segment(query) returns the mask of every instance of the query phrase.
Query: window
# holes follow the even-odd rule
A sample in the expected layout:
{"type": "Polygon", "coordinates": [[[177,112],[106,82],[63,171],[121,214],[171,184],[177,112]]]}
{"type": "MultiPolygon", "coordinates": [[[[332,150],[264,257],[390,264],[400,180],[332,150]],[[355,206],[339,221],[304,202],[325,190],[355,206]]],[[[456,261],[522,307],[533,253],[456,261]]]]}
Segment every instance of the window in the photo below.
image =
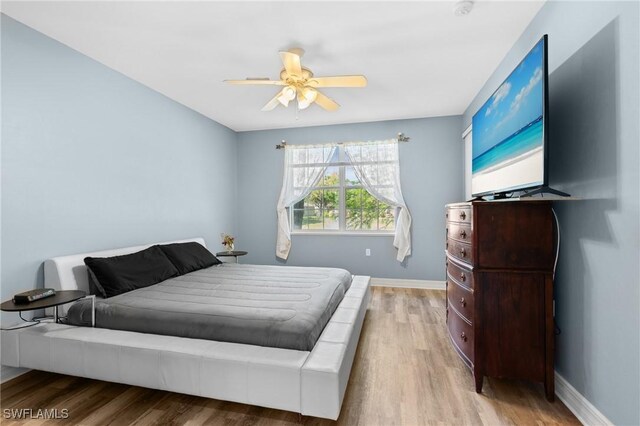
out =
{"type": "MultiPolygon", "coordinates": [[[[342,145],[338,147],[330,161],[324,175],[308,196],[293,205],[289,208],[293,232],[315,232],[392,233],[395,229],[395,208],[379,201],[365,189],[359,180],[353,167],[347,163],[342,145]]],[[[384,188],[392,185],[376,185],[376,187],[384,188]]]]}

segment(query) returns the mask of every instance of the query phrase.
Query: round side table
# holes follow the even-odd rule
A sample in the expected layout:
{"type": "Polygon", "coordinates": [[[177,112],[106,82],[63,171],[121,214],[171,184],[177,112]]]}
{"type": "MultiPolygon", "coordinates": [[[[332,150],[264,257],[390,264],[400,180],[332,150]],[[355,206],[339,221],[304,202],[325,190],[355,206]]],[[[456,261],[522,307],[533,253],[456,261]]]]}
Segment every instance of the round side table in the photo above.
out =
{"type": "MultiPolygon", "coordinates": [[[[0,305],[0,310],[7,312],[19,312],[54,307],[54,322],[58,323],[58,306],[79,300],[87,297],[86,292],[78,290],[57,290],[55,295],[34,301],[29,303],[17,304],[12,300],[6,301],[0,305]]],[[[93,316],[95,313],[95,296],[88,296],[92,298],[92,306],[93,310],[92,319],[92,327],[95,323],[95,317],[93,316]]]]}
{"type": "MultiPolygon", "coordinates": [[[[239,263],[238,259],[239,257],[247,255],[249,253],[246,251],[224,251],[216,253],[216,257],[223,257],[234,258],[233,262],[227,262],[230,263],[239,263]]],[[[225,262],[224,260],[221,261],[225,262]]]]}

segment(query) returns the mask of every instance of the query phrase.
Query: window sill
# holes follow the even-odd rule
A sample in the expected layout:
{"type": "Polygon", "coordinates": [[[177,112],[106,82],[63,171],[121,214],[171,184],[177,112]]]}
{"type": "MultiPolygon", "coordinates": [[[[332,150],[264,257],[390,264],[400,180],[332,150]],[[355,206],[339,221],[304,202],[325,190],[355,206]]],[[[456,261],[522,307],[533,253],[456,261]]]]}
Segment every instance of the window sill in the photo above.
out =
{"type": "Polygon", "coordinates": [[[395,236],[395,232],[365,232],[367,231],[360,232],[338,231],[295,231],[290,233],[293,236],[344,236],[348,237],[359,236],[365,236],[369,237],[373,236],[380,237],[391,237],[395,236]]]}

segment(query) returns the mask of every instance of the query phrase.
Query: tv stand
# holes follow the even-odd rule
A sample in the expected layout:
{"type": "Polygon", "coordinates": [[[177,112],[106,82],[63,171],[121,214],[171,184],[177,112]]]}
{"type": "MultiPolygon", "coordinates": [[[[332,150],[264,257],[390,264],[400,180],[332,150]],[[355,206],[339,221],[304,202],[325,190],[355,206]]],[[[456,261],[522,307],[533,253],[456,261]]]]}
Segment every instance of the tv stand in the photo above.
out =
{"type": "Polygon", "coordinates": [[[487,194],[483,196],[476,196],[466,202],[483,201],[488,201],[483,197],[491,197],[490,201],[500,200],[504,200],[512,198],[515,200],[525,198],[533,198],[533,196],[538,195],[549,194],[562,197],[571,197],[570,194],[565,193],[547,186],[542,186],[534,188],[527,190],[515,190],[511,192],[502,192],[490,194],[487,194]],[[520,191],[521,194],[517,196],[513,196],[520,191]],[[511,194],[508,198],[507,194],[511,194]]]}
{"type": "Polygon", "coordinates": [[[481,201],[486,201],[483,196],[476,196],[466,201],[466,202],[481,201]]]}
{"type": "Polygon", "coordinates": [[[532,196],[540,194],[550,194],[559,196],[564,197],[570,197],[570,194],[565,193],[547,186],[541,186],[525,192],[521,196],[520,194],[520,198],[532,197],[532,196]]]}

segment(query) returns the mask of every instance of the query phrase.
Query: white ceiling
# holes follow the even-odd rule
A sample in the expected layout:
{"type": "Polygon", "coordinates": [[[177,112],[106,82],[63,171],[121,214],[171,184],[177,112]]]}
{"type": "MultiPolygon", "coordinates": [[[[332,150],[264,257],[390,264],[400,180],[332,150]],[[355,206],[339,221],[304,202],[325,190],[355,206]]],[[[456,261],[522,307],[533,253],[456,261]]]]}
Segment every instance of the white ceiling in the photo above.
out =
{"type": "Polygon", "coordinates": [[[2,12],[151,88],[237,131],[461,114],[544,3],[539,1],[477,1],[471,14],[463,17],[453,16],[453,1],[429,2],[147,2],[2,2],[2,12]],[[277,79],[281,68],[278,51],[298,46],[307,50],[302,62],[317,75],[364,74],[368,79],[368,87],[359,89],[324,89],[325,93],[342,105],[338,112],[327,112],[314,105],[296,116],[294,107],[265,112],[259,110],[278,90],[273,87],[242,87],[225,85],[221,80],[260,76],[277,79]]]}

